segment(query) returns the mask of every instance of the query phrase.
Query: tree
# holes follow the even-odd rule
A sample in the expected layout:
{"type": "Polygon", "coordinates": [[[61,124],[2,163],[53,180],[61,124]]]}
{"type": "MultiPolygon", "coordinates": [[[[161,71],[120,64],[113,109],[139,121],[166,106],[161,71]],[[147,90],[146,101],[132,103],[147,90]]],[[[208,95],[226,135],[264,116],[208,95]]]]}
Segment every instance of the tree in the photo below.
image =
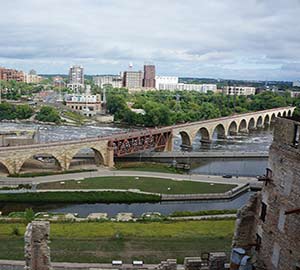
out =
{"type": "Polygon", "coordinates": [[[34,111],[33,110],[29,105],[20,105],[16,107],[16,117],[19,119],[25,119],[30,118],[33,114],[34,111]]]}
{"type": "Polygon", "coordinates": [[[61,120],[58,112],[55,108],[48,106],[43,106],[37,114],[36,117],[37,120],[44,122],[49,122],[60,123],[61,120]]]}

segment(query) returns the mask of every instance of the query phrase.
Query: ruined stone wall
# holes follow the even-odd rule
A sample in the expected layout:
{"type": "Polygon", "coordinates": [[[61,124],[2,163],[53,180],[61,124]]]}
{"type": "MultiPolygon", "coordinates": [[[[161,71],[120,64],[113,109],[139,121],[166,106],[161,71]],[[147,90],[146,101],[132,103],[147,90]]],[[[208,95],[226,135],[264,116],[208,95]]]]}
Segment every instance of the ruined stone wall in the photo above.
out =
{"type": "Polygon", "coordinates": [[[50,223],[45,221],[34,221],[28,224],[26,230],[24,238],[25,242],[25,270],[51,270],[50,254],[50,250],[48,246],[50,230],[50,223]]]}
{"type": "Polygon", "coordinates": [[[245,244],[255,241],[258,245],[255,250],[252,248],[251,253],[254,263],[258,269],[275,270],[293,270],[300,269],[300,211],[286,215],[286,211],[296,210],[300,210],[300,148],[294,141],[296,125],[300,125],[300,123],[288,119],[278,118],[275,125],[274,140],[270,148],[269,167],[273,173],[270,177],[270,181],[266,181],[260,194],[251,198],[249,204],[239,211],[236,230],[234,237],[233,245],[237,247],[244,247],[245,244]],[[263,203],[266,207],[265,215],[262,215],[263,203]]]}
{"type": "Polygon", "coordinates": [[[273,143],[270,149],[269,165],[273,173],[272,182],[263,189],[265,195],[267,207],[265,222],[260,221],[259,227],[262,232],[262,244],[258,254],[258,265],[267,268],[265,269],[295,270],[297,263],[300,267],[300,213],[295,213],[286,215],[285,212],[291,210],[300,209],[300,149],[292,147],[292,140],[293,129],[291,122],[285,123],[289,120],[279,119],[276,126],[277,130],[273,143]]]}
{"type": "Polygon", "coordinates": [[[233,239],[233,247],[241,247],[249,251],[252,246],[250,245],[256,242],[256,229],[258,222],[258,216],[260,207],[261,199],[261,194],[262,193],[258,192],[252,195],[247,204],[238,211],[237,216],[236,224],[236,228],[233,239]]]}

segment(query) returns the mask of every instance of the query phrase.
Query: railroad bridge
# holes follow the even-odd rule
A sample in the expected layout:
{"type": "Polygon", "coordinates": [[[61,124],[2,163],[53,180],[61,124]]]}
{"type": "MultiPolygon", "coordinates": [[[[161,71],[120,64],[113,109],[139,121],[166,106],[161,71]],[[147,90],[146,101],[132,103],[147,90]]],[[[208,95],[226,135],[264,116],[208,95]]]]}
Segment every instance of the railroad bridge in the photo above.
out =
{"type": "Polygon", "coordinates": [[[19,173],[22,167],[27,160],[38,155],[48,155],[53,157],[61,170],[69,170],[72,159],[83,149],[92,149],[94,153],[96,165],[103,165],[109,167],[114,167],[114,156],[123,156],[147,150],[166,151],[172,151],[173,147],[173,138],[178,135],[181,136],[182,145],[186,147],[191,147],[193,142],[198,135],[202,143],[207,143],[211,142],[215,133],[218,137],[225,138],[231,134],[246,133],[251,129],[259,128],[268,125],[278,117],[287,117],[293,114],[295,107],[286,107],[234,115],[225,117],[170,126],[161,128],[147,129],[140,131],[127,132],[93,138],[46,143],[18,146],[0,148],[0,162],[10,174],[19,173]]]}

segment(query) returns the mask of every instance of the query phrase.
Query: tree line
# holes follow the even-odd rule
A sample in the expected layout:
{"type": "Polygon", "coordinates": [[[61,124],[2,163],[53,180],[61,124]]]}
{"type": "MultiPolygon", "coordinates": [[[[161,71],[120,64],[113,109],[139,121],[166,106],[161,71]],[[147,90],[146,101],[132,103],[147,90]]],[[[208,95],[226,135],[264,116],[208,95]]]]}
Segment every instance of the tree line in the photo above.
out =
{"type": "MultiPolygon", "coordinates": [[[[294,105],[300,108],[300,98],[292,99],[288,92],[283,95],[268,91],[256,95],[248,96],[228,96],[221,93],[216,93],[210,92],[206,94],[193,91],[153,91],[133,93],[131,94],[125,89],[107,89],[107,109],[109,113],[114,114],[115,120],[130,125],[137,125],[150,127],[171,125],[181,123],[197,121],[226,116],[238,113],[245,113],[251,111],[263,110],[294,105]],[[132,108],[143,109],[146,114],[139,114],[130,110],[128,103],[132,104],[132,108]]],[[[295,113],[300,113],[298,108],[295,113]]]]}

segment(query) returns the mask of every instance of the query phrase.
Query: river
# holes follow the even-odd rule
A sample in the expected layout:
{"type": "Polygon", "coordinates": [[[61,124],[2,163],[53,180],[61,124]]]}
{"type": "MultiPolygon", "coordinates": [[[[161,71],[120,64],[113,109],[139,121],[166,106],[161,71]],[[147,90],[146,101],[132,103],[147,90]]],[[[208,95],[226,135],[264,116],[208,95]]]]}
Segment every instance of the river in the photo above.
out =
{"type": "Polygon", "coordinates": [[[168,215],[176,211],[189,211],[212,210],[237,209],[241,207],[246,203],[253,192],[247,192],[232,200],[201,201],[192,201],[186,202],[180,201],[153,203],[145,203],[119,204],[115,203],[109,204],[100,203],[90,204],[72,204],[68,205],[58,204],[39,205],[31,204],[21,204],[13,203],[0,204],[0,211],[5,215],[14,211],[23,211],[27,208],[31,208],[36,212],[41,212],[43,211],[55,213],[77,213],[81,217],[85,217],[91,213],[97,213],[102,212],[106,213],[111,217],[112,217],[121,212],[129,212],[134,214],[134,216],[140,216],[146,212],[159,212],[164,215],[168,215]]]}

